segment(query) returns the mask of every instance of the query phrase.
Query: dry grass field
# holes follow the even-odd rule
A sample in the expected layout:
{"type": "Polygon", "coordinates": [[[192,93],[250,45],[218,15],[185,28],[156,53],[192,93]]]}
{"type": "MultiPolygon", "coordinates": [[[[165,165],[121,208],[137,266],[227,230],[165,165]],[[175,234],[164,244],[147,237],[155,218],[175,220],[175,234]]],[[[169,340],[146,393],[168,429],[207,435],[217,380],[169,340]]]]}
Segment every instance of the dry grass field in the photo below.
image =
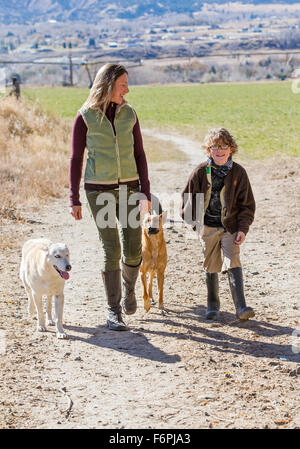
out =
{"type": "MultiPolygon", "coordinates": [[[[66,168],[68,162],[70,142],[70,124],[61,118],[57,118],[53,115],[46,113],[37,105],[29,106],[25,101],[18,101],[10,97],[2,99],[0,103],[0,141],[1,155],[0,182],[1,186],[0,195],[0,217],[2,224],[9,220],[23,220],[23,210],[29,206],[34,209],[42,205],[51,198],[57,198],[66,187],[68,182],[68,175],[66,168]]],[[[14,236],[1,233],[0,245],[1,249],[11,245],[14,236]]]]}

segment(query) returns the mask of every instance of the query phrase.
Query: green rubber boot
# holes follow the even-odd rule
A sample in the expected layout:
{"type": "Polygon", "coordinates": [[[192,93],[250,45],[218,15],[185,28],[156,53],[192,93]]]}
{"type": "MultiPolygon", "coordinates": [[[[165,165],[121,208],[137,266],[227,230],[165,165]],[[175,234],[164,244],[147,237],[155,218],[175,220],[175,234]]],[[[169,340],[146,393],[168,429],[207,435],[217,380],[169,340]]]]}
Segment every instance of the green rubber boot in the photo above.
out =
{"type": "Polygon", "coordinates": [[[236,311],[237,316],[241,321],[245,321],[255,316],[255,312],[251,307],[247,307],[244,294],[243,283],[243,273],[241,267],[237,267],[232,269],[228,270],[228,276],[230,288],[232,296],[236,311]]]}
{"type": "Polygon", "coordinates": [[[206,319],[211,320],[215,320],[218,316],[220,308],[219,293],[219,286],[218,273],[206,273],[207,296],[207,308],[205,316],[206,319]]]}
{"type": "Polygon", "coordinates": [[[105,289],[107,300],[108,306],[108,310],[107,325],[109,329],[117,331],[121,331],[128,330],[128,328],[123,320],[122,316],[121,301],[121,270],[115,270],[113,271],[102,272],[102,277],[105,289]]]}

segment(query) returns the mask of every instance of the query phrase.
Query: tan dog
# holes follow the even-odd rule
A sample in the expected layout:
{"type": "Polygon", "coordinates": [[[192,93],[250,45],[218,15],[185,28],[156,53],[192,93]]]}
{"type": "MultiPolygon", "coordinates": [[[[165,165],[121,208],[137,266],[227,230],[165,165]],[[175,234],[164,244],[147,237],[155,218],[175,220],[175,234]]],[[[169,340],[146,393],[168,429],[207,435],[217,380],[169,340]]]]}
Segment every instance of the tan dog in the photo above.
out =
{"type": "Polygon", "coordinates": [[[163,313],[164,309],[163,298],[164,274],[167,263],[167,253],[165,240],[164,238],[163,225],[166,221],[167,215],[167,211],[166,211],[159,215],[153,214],[147,214],[144,219],[143,225],[142,246],[142,261],[140,269],[141,278],[143,289],[144,309],[148,312],[151,306],[151,301],[153,305],[152,286],[154,276],[157,275],[157,279],[159,296],[159,308],[163,313]],[[150,273],[149,288],[147,291],[147,273],[150,273]]]}
{"type": "Polygon", "coordinates": [[[20,276],[28,296],[28,313],[30,316],[36,311],[38,320],[37,325],[37,330],[41,332],[46,331],[46,325],[56,325],[57,338],[67,338],[63,328],[63,314],[64,296],[63,292],[65,280],[69,279],[69,272],[71,269],[69,258],[69,251],[67,247],[64,243],[59,243],[53,244],[50,240],[44,239],[30,239],[24,245],[22,251],[22,259],[20,269],[20,276]],[[43,294],[47,296],[47,300],[46,322],[43,311],[42,300],[43,294]],[[52,318],[52,296],[55,300],[55,309],[56,317],[55,324],[52,318]]]}

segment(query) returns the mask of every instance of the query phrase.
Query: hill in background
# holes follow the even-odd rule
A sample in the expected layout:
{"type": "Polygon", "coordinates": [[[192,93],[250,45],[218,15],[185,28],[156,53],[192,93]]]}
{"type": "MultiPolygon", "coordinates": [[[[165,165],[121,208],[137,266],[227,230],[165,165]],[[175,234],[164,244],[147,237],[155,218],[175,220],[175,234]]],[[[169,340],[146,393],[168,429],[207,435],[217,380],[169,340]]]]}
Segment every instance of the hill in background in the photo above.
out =
{"type": "MultiPolygon", "coordinates": [[[[94,23],[101,19],[107,18],[134,19],[146,16],[161,16],[170,13],[178,13],[176,14],[188,13],[192,14],[201,10],[203,4],[209,2],[182,0],[123,0],[119,1],[101,0],[13,0],[9,2],[5,0],[0,0],[0,23],[6,24],[15,23],[22,24],[53,20],[61,22],[68,21],[82,21],[94,23]]],[[[265,4],[276,4],[280,3],[289,4],[300,3],[295,0],[279,1],[281,0],[239,0],[231,0],[232,3],[265,4]]],[[[221,4],[228,4],[228,1],[216,0],[212,3],[221,4]]]]}
{"type": "Polygon", "coordinates": [[[18,73],[23,84],[40,86],[59,85],[90,86],[99,67],[107,61],[124,61],[132,69],[130,74],[131,84],[237,81],[272,79],[284,79],[292,77],[299,65],[300,35],[300,2],[289,1],[281,3],[267,0],[225,2],[218,0],[211,2],[176,0],[117,1],[97,0],[62,1],[20,0],[6,3],[0,0],[0,75],[2,69],[2,83],[8,86],[13,74],[18,73]],[[39,63],[39,70],[33,65],[39,63]]]}

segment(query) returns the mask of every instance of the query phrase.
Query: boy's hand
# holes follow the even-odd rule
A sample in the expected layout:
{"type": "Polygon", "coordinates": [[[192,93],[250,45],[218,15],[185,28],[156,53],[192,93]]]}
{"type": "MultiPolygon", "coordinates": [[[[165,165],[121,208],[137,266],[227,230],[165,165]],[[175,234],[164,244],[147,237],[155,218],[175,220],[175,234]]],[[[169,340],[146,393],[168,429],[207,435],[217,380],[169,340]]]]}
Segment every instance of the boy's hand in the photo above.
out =
{"type": "Polygon", "coordinates": [[[235,243],[239,245],[241,245],[244,241],[246,236],[245,235],[242,231],[238,231],[235,238],[235,243]]]}

